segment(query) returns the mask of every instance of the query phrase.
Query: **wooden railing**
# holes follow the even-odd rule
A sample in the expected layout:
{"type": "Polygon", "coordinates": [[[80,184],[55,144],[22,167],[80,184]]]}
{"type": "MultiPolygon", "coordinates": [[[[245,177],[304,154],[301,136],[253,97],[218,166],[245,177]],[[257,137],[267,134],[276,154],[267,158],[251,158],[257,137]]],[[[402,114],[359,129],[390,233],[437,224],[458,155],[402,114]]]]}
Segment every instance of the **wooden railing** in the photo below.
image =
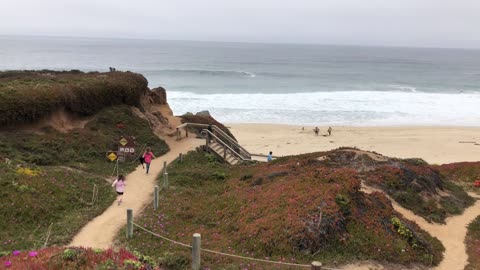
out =
{"type": "Polygon", "coordinates": [[[237,151],[233,151],[237,154],[244,160],[251,160],[251,154],[235,140],[218,127],[215,125],[202,124],[192,123],[184,123],[176,128],[176,132],[177,140],[181,138],[182,134],[181,133],[181,129],[185,129],[185,136],[188,137],[188,127],[194,127],[201,128],[208,131],[213,135],[219,140],[221,145],[228,145],[230,149],[234,149],[237,151]],[[211,126],[211,131],[207,129],[211,126]]]}
{"type": "Polygon", "coordinates": [[[250,160],[245,158],[239,153],[233,149],[226,143],[223,141],[213,133],[206,129],[202,130],[201,134],[205,135],[206,139],[206,146],[212,149],[211,144],[210,140],[211,141],[212,140],[222,146],[223,150],[223,158],[226,162],[227,158],[227,151],[231,154],[237,159],[241,161],[245,161],[250,160]]]}

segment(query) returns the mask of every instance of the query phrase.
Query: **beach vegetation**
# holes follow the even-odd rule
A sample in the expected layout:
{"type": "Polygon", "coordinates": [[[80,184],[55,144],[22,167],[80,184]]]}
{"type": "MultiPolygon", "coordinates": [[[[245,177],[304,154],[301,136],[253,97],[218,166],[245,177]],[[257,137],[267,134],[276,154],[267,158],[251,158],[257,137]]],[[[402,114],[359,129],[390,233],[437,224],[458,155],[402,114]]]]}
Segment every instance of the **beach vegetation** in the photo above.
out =
{"type": "MultiPolygon", "coordinates": [[[[0,208],[0,229],[0,238],[2,242],[0,246],[0,251],[7,252],[11,250],[22,250],[38,248],[47,245],[64,245],[69,243],[76,232],[93,218],[103,212],[116,199],[109,183],[102,177],[59,167],[42,167],[40,173],[33,175],[17,174],[17,166],[28,166],[33,170],[38,170],[34,165],[16,161],[9,165],[0,162],[0,196],[2,204],[0,208]],[[94,185],[98,188],[98,197],[93,197],[94,185]]],[[[66,251],[67,257],[71,256],[70,251],[66,251]]]]}
{"type": "MultiPolygon", "coordinates": [[[[203,151],[197,150],[185,155],[183,162],[178,162],[168,167],[171,189],[167,192],[162,192],[159,211],[148,205],[136,221],[147,229],[179,242],[190,244],[193,232],[202,234],[202,248],[243,256],[284,262],[306,264],[316,260],[328,266],[360,260],[375,260],[381,262],[399,263],[403,265],[418,264],[429,266],[437,265],[442,258],[443,246],[439,241],[394,210],[388,198],[380,192],[366,194],[361,191],[362,174],[354,168],[338,168],[318,160],[323,153],[317,153],[280,158],[274,163],[264,163],[228,166],[220,162],[212,163],[203,151]],[[220,171],[225,173],[225,180],[219,182],[213,174],[220,171]]],[[[135,229],[133,238],[127,239],[120,233],[120,244],[130,249],[134,249],[153,257],[159,254],[165,254],[164,263],[178,266],[190,258],[190,250],[159,238],[142,230],[135,229]]],[[[213,269],[229,269],[248,268],[275,269],[274,265],[241,259],[234,259],[204,252],[202,256],[202,267],[213,269]]]]}
{"type": "Polygon", "coordinates": [[[20,124],[34,122],[60,109],[64,109],[73,114],[83,116],[92,115],[107,107],[124,104],[139,107],[141,98],[148,90],[148,82],[142,75],[130,72],[114,72],[104,73],[94,72],[86,73],[75,71],[45,71],[10,71],[0,72],[0,126],[16,126],[20,124]]]}
{"type": "Polygon", "coordinates": [[[480,249],[480,216],[476,217],[468,226],[468,230],[465,242],[467,250],[468,258],[468,266],[464,270],[471,270],[480,269],[480,255],[479,257],[480,249]]]}
{"type": "Polygon", "coordinates": [[[118,150],[120,136],[134,136],[137,144],[136,153],[127,162],[119,163],[118,173],[127,175],[141,164],[134,160],[141,152],[144,146],[149,146],[158,157],[169,150],[168,145],[154,134],[148,122],[135,114],[130,105],[137,105],[137,95],[145,90],[146,84],[142,75],[125,72],[97,73],[39,71],[22,71],[20,72],[0,72],[0,119],[0,174],[1,217],[0,222],[0,251],[35,248],[54,245],[67,245],[82,227],[112,204],[116,196],[107,178],[116,177],[115,161],[109,161],[106,156],[108,150],[118,150]],[[28,122],[37,120],[59,108],[66,109],[69,114],[89,115],[83,125],[67,130],[60,130],[48,123],[43,126],[28,122]],[[109,102],[104,95],[111,95],[109,102]],[[8,114],[11,109],[16,114],[8,114]],[[31,116],[23,117],[23,113],[31,116]]]}
{"type": "Polygon", "coordinates": [[[84,269],[87,270],[109,270],[113,269],[122,270],[160,270],[157,264],[151,264],[142,260],[134,253],[124,249],[115,250],[111,249],[107,249],[100,253],[90,248],[72,248],[51,247],[39,249],[34,251],[17,251],[17,253],[10,253],[0,257],[0,263],[4,269],[14,270],[35,269],[64,270],[84,269]]]}

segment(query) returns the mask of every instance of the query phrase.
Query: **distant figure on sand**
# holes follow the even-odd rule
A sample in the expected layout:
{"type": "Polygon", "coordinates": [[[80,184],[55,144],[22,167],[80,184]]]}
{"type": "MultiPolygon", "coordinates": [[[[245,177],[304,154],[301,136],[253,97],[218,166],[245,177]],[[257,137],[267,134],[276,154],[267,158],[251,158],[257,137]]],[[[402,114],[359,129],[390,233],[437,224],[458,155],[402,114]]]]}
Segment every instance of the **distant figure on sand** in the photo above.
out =
{"type": "Polygon", "coordinates": [[[327,131],[328,132],[328,136],[331,136],[332,129],[330,126],[327,131]]]}
{"type": "Polygon", "coordinates": [[[317,127],[315,127],[314,131],[315,135],[318,135],[319,133],[319,128],[317,127]]]}
{"type": "Polygon", "coordinates": [[[116,192],[118,195],[118,205],[120,205],[122,201],[123,196],[125,187],[126,186],[125,182],[125,178],[123,175],[119,175],[117,179],[112,183],[112,187],[115,187],[116,192]]]}
{"type": "Polygon", "coordinates": [[[150,164],[153,158],[156,158],[154,154],[151,151],[150,147],[147,147],[146,150],[143,155],[144,161],[146,165],[146,174],[150,173],[149,172],[150,164]]]}
{"type": "Polygon", "coordinates": [[[271,150],[267,156],[267,161],[269,162],[273,160],[272,152],[271,150]]]}

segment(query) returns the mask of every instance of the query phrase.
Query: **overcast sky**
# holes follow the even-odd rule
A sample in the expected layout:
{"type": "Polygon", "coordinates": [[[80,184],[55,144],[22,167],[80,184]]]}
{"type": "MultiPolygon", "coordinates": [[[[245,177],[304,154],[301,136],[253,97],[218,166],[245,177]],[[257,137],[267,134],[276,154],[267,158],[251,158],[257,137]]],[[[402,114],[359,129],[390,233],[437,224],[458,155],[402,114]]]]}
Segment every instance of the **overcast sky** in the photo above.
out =
{"type": "Polygon", "coordinates": [[[0,0],[0,35],[39,35],[107,37],[146,38],[176,40],[233,41],[250,42],[303,43],[441,47],[480,48],[480,0],[241,0],[237,1],[229,0],[0,0]]]}

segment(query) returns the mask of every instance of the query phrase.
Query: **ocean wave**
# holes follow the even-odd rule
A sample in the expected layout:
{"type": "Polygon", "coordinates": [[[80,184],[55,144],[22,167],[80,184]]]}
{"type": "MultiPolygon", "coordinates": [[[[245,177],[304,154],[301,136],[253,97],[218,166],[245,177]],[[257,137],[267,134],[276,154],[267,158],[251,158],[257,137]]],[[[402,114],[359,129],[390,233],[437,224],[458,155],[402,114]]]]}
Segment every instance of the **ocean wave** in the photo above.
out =
{"type": "Polygon", "coordinates": [[[480,113],[477,108],[480,103],[480,93],[470,94],[410,92],[404,91],[352,91],[270,94],[234,94],[230,93],[220,94],[198,94],[190,92],[184,92],[168,91],[169,103],[177,115],[187,112],[194,112],[208,109],[212,115],[222,122],[233,123],[241,123],[245,122],[314,125],[382,126],[403,125],[432,125],[441,126],[445,124],[463,126],[480,126],[480,113]]]}
{"type": "Polygon", "coordinates": [[[166,69],[162,70],[159,70],[158,72],[170,75],[186,75],[209,76],[230,76],[228,77],[237,76],[241,76],[245,77],[254,78],[257,76],[255,73],[246,71],[224,70],[213,70],[193,69],[166,69]]]}
{"type": "Polygon", "coordinates": [[[395,91],[396,90],[404,92],[417,92],[417,88],[412,86],[404,85],[399,85],[393,84],[388,86],[392,87],[395,91]]]}

